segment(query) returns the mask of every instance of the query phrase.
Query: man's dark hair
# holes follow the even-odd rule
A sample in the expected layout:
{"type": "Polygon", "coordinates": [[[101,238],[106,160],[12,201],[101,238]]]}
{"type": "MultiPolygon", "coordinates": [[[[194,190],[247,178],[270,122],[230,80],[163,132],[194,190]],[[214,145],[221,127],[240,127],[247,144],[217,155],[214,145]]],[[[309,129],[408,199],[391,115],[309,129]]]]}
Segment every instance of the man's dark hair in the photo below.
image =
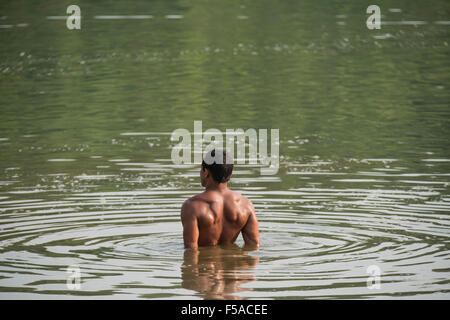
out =
{"type": "Polygon", "coordinates": [[[208,168],[211,173],[214,180],[219,183],[223,183],[229,181],[233,170],[233,159],[230,158],[225,151],[219,150],[214,149],[207,153],[204,158],[202,162],[202,169],[208,168]]]}

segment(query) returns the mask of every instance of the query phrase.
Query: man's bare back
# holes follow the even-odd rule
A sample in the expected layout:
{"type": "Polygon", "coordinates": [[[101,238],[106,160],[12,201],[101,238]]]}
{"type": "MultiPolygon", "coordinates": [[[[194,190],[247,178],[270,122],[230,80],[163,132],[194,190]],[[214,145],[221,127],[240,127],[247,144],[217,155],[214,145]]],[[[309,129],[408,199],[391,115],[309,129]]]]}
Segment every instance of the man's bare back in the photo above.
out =
{"type": "MultiPolygon", "coordinates": [[[[181,218],[183,226],[183,235],[185,248],[198,248],[198,246],[204,246],[233,243],[237,238],[241,232],[246,245],[250,245],[254,247],[259,246],[259,235],[258,224],[252,202],[248,199],[238,193],[227,188],[227,181],[220,180],[220,171],[217,175],[217,167],[202,166],[202,167],[200,174],[202,185],[205,186],[205,191],[185,201],[181,209],[181,218]]],[[[229,173],[231,175],[232,167],[229,173]]]]}

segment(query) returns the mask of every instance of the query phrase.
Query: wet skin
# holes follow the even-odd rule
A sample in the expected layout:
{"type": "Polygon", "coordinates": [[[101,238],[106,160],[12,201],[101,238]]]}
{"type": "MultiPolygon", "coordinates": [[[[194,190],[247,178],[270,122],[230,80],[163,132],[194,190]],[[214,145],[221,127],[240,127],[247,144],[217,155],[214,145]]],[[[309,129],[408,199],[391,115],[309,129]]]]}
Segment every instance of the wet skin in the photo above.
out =
{"type": "Polygon", "coordinates": [[[205,187],[205,191],[185,201],[181,210],[181,218],[183,226],[183,235],[185,248],[189,248],[196,249],[200,246],[206,246],[222,244],[229,244],[234,242],[241,232],[246,246],[258,248],[259,244],[259,239],[258,222],[255,213],[254,206],[250,200],[238,193],[231,190],[227,187],[227,182],[221,183],[217,183],[213,178],[207,167],[200,170],[201,185],[205,187]]]}

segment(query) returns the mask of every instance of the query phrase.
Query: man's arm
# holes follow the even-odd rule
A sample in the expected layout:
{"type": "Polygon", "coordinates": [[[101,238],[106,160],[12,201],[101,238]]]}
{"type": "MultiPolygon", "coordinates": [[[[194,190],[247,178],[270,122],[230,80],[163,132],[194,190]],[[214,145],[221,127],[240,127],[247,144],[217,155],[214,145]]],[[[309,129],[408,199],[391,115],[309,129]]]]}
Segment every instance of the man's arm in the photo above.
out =
{"type": "Polygon", "coordinates": [[[259,246],[260,241],[259,234],[258,223],[255,212],[254,207],[251,201],[249,199],[250,207],[250,215],[246,224],[242,230],[242,235],[246,246],[249,246],[258,248],[259,246]]]}
{"type": "Polygon", "coordinates": [[[199,233],[197,219],[192,201],[193,200],[188,200],[184,202],[184,203],[181,209],[181,217],[183,228],[183,235],[185,249],[186,248],[198,249],[198,241],[199,233]]]}

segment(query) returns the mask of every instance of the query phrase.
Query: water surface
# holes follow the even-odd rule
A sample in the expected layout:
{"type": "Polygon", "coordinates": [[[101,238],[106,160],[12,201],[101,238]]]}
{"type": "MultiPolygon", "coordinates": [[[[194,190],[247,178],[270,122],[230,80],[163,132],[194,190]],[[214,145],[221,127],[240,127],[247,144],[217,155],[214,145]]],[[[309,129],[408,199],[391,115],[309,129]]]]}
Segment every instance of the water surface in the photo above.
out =
{"type": "Polygon", "coordinates": [[[0,5],[0,270],[0,297],[34,299],[54,298],[197,299],[405,298],[448,299],[450,294],[450,188],[449,1],[381,1],[382,30],[367,30],[364,5],[339,1],[247,1],[135,1],[133,6],[105,1],[79,2],[83,15],[81,31],[68,31],[64,19],[66,5],[58,1],[36,2],[3,1],[0,5]],[[201,190],[197,165],[175,166],[170,159],[171,148],[170,133],[179,127],[193,131],[194,120],[203,120],[203,129],[252,128],[280,128],[280,170],[275,176],[261,176],[259,166],[237,165],[230,186],[253,200],[260,223],[261,247],[259,251],[244,251],[241,237],[235,246],[202,249],[196,253],[183,250],[179,212],[183,201],[201,190]],[[67,267],[80,267],[81,289],[69,289],[67,267]],[[371,288],[367,268],[374,265],[380,269],[380,288],[371,288]]]}

